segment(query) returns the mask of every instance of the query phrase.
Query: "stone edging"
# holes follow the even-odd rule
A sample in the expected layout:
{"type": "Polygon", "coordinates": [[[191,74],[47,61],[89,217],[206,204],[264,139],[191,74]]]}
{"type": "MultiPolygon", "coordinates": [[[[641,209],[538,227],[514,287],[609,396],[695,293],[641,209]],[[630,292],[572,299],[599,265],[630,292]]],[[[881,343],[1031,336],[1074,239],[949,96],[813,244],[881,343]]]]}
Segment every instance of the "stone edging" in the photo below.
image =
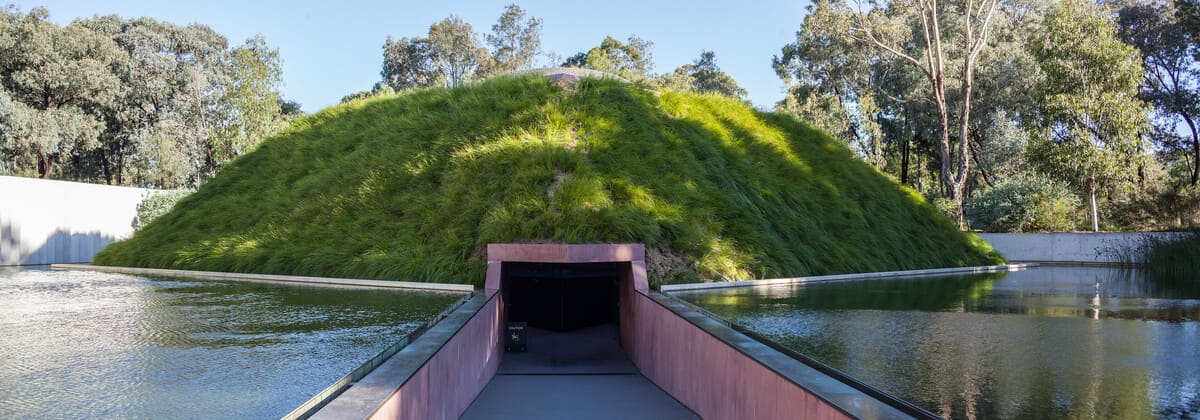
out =
{"type": "Polygon", "coordinates": [[[846,274],[788,278],[702,283],[696,283],[665,285],[661,286],[661,291],[669,292],[762,286],[797,284],[871,279],[937,276],[991,273],[1020,270],[1038,266],[1038,263],[1024,263],[1020,264],[1011,264],[987,266],[949,268],[846,274]]]}
{"type": "Polygon", "coordinates": [[[472,285],[397,281],[317,277],[282,275],[237,273],[181,270],[91,265],[84,264],[52,264],[51,270],[76,270],[126,274],[214,280],[242,281],[298,284],[318,286],[343,286],[411,289],[441,291],[471,292],[475,289],[472,285]]]}

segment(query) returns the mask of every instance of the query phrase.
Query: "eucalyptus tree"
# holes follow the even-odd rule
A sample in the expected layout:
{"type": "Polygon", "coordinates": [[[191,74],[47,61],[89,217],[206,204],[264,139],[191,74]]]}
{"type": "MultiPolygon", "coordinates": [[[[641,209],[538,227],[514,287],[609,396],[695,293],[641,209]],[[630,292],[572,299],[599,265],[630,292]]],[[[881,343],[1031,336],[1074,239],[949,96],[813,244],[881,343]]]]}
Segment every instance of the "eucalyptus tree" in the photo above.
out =
{"type": "Polygon", "coordinates": [[[149,185],[163,187],[196,186],[232,157],[221,151],[223,142],[221,126],[226,125],[232,114],[238,112],[237,105],[228,103],[227,94],[231,85],[239,82],[233,72],[226,38],[204,25],[194,24],[183,26],[147,18],[124,19],[114,14],[82,20],[77,22],[107,36],[130,57],[126,64],[116,71],[123,87],[117,102],[102,111],[107,123],[104,146],[100,156],[104,177],[108,183],[149,185]]]}
{"type": "Polygon", "coordinates": [[[281,66],[278,51],[270,47],[261,36],[250,38],[243,45],[231,48],[226,38],[205,25],[193,24],[183,26],[147,18],[126,19],[113,15],[90,18],[76,22],[111,38],[129,57],[127,65],[117,70],[123,88],[119,100],[102,112],[107,122],[101,156],[104,177],[109,183],[148,185],[163,187],[195,186],[215,173],[220,166],[251,149],[279,126],[281,120],[278,88],[281,78],[281,66]]]}
{"type": "Polygon", "coordinates": [[[165,188],[196,185],[215,173],[218,167],[249,150],[280,125],[283,119],[279,95],[280,65],[278,51],[269,47],[261,37],[252,38],[243,45],[231,49],[225,37],[203,24],[181,26],[148,18],[124,19],[116,15],[91,17],[60,26],[48,21],[47,9],[37,8],[24,15],[11,6],[0,13],[0,81],[6,98],[0,129],[6,172],[36,170],[39,176],[165,188]]]}
{"type": "Polygon", "coordinates": [[[383,49],[383,67],[381,72],[382,80],[376,90],[381,86],[385,85],[396,91],[407,89],[432,86],[443,84],[443,76],[434,63],[433,51],[428,38],[419,37],[394,39],[390,36],[386,39],[383,49]]]}
{"type": "Polygon", "coordinates": [[[492,60],[486,61],[484,72],[491,75],[503,74],[515,71],[531,69],[537,56],[541,53],[541,42],[542,20],[536,17],[531,16],[517,4],[509,4],[491,28],[492,32],[486,35],[486,42],[491,48],[491,54],[492,60]]]}
{"type": "Polygon", "coordinates": [[[282,78],[281,62],[278,50],[269,46],[261,35],[247,40],[244,44],[229,51],[229,83],[225,88],[225,97],[223,103],[226,119],[219,126],[218,160],[226,162],[251,150],[260,142],[280,128],[281,123],[287,119],[282,116],[281,98],[277,88],[282,78]]]}
{"type": "Polygon", "coordinates": [[[1121,39],[1139,50],[1146,76],[1141,89],[1141,97],[1156,109],[1160,120],[1166,120],[1156,138],[1166,140],[1159,142],[1164,149],[1189,149],[1191,167],[1190,184],[1195,186],[1200,178],[1200,137],[1197,126],[1200,115],[1200,84],[1197,80],[1197,74],[1200,70],[1195,55],[1197,51],[1195,40],[1187,36],[1188,29],[1173,4],[1166,2],[1140,2],[1127,5],[1121,8],[1118,15],[1119,33],[1121,39]],[[1177,121],[1182,121],[1186,126],[1189,137],[1184,146],[1174,144],[1177,121]]]}
{"type": "Polygon", "coordinates": [[[999,0],[963,0],[956,2],[940,2],[936,0],[899,0],[882,4],[872,2],[867,10],[859,9],[856,14],[856,24],[851,32],[852,36],[869,43],[919,70],[927,79],[929,96],[938,119],[936,138],[941,160],[940,172],[948,197],[954,200],[956,221],[963,228],[963,199],[971,167],[969,140],[971,128],[971,110],[976,62],[980,54],[989,44],[990,30],[1000,4],[999,0]],[[956,120],[952,122],[952,101],[957,108],[956,120]],[[952,130],[957,131],[956,144],[952,144],[952,130]]]}
{"type": "Polygon", "coordinates": [[[688,90],[700,93],[712,93],[741,99],[747,95],[747,91],[738,85],[735,79],[730,75],[720,70],[716,63],[715,53],[704,49],[699,57],[692,63],[678,67],[673,72],[662,75],[656,81],[657,85],[682,90],[688,90]]]}
{"type": "Polygon", "coordinates": [[[876,100],[882,94],[875,71],[881,61],[890,61],[888,57],[882,57],[849,35],[854,23],[854,13],[844,0],[817,0],[807,7],[807,13],[793,43],[783,46],[781,54],[773,57],[772,65],[776,73],[789,87],[787,97],[778,105],[781,110],[793,113],[832,134],[847,144],[869,162],[881,169],[885,164],[882,143],[882,127],[879,121],[880,108],[876,100]]]}
{"type": "Polygon", "coordinates": [[[1043,33],[1032,43],[1032,51],[1046,77],[1039,90],[1045,140],[1033,150],[1050,173],[1069,175],[1084,191],[1089,200],[1093,231],[1100,229],[1097,193],[1103,187],[1115,187],[1133,179],[1138,160],[1144,157],[1140,134],[1147,126],[1148,107],[1136,96],[1145,74],[1138,50],[1118,39],[1116,23],[1107,12],[1094,3],[1083,0],[1063,0],[1046,15],[1043,33]]]}
{"type": "Polygon", "coordinates": [[[8,98],[9,105],[3,120],[3,144],[6,154],[17,160],[32,160],[36,165],[37,175],[48,179],[55,173],[57,164],[85,155],[100,146],[100,136],[105,126],[103,121],[94,114],[94,110],[111,106],[120,92],[120,80],[113,72],[125,64],[126,56],[106,37],[78,24],[61,27],[48,21],[48,11],[41,7],[24,14],[13,7],[2,9],[4,24],[0,29],[0,83],[8,98]]]}
{"type": "Polygon", "coordinates": [[[624,42],[607,35],[598,46],[592,48],[585,52],[580,52],[566,59],[562,65],[566,67],[576,67],[587,68],[610,73],[632,80],[644,80],[652,77],[653,67],[652,42],[640,38],[633,34],[624,42]]]}
{"type": "Polygon", "coordinates": [[[457,16],[452,15],[447,18],[433,24],[429,29],[428,38],[433,63],[441,74],[447,87],[454,87],[471,80],[474,76],[477,69],[490,58],[471,25],[457,16]]]}

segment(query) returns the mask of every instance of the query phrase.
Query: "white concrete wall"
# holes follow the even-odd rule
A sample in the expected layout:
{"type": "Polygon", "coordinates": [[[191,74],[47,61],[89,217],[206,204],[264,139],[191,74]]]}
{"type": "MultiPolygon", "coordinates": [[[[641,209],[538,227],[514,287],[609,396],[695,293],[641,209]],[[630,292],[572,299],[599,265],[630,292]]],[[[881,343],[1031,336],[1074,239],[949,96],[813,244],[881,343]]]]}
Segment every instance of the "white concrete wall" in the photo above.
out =
{"type": "Polygon", "coordinates": [[[1119,263],[1139,260],[1144,252],[1146,241],[1151,239],[1170,240],[1182,237],[1185,233],[1171,232],[1131,232],[1129,233],[981,233],[977,235],[989,243],[1010,261],[1085,263],[1119,263]]]}
{"type": "Polygon", "coordinates": [[[4,176],[0,176],[0,266],[90,262],[94,254],[110,243],[131,236],[137,205],[150,190],[145,189],[4,176]]]}

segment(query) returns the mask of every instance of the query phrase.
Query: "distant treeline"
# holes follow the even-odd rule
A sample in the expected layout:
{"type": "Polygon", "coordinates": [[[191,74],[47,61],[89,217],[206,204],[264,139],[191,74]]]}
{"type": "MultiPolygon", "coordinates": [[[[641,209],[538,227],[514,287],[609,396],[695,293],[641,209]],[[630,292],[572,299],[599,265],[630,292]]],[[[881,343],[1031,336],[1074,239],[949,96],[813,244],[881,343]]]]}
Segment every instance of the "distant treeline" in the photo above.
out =
{"type": "Polygon", "coordinates": [[[531,16],[517,4],[507,6],[489,33],[482,35],[476,33],[471,25],[454,15],[432,24],[426,35],[395,39],[388,37],[383,46],[383,62],[380,81],[370,90],[347,95],[343,102],[374,95],[409,89],[437,86],[455,87],[463,83],[535,68],[539,57],[544,57],[543,67],[563,66],[587,68],[610,73],[653,88],[667,88],[717,94],[744,99],[747,93],[730,75],[721,71],[716,63],[715,52],[704,50],[694,62],[660,75],[653,72],[652,43],[633,35],[624,42],[610,36],[602,40],[599,45],[564,59],[554,52],[541,50],[542,19],[531,16]]]}
{"type": "Polygon", "coordinates": [[[0,11],[0,173],[159,188],[196,187],[223,164],[255,147],[261,140],[299,113],[299,105],[281,100],[278,89],[281,76],[279,53],[258,36],[247,40],[241,45],[231,46],[226,38],[205,25],[195,24],[181,26],[148,18],[125,19],[114,15],[75,20],[64,27],[49,21],[47,9],[37,8],[25,13],[11,5],[0,11]]]}

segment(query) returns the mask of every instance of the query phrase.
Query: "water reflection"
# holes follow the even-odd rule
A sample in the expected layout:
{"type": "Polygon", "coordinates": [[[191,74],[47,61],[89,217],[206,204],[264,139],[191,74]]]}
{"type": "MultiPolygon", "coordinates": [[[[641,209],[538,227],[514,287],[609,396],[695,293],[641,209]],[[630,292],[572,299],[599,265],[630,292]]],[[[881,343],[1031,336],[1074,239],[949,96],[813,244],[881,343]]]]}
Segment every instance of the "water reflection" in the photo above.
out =
{"type": "Polygon", "coordinates": [[[96,273],[33,271],[0,271],[0,379],[0,417],[31,418],[193,418],[198,417],[277,418],[437,314],[462,296],[458,294],[401,292],[370,289],[297,287],[227,282],[165,280],[96,273]]]}
{"type": "Polygon", "coordinates": [[[1099,417],[1103,418],[1200,417],[1200,282],[1163,284],[1131,271],[1100,268],[1048,267],[1002,275],[933,279],[870,281],[679,294],[684,298],[867,382],[949,418],[984,418],[1099,417]]]}

